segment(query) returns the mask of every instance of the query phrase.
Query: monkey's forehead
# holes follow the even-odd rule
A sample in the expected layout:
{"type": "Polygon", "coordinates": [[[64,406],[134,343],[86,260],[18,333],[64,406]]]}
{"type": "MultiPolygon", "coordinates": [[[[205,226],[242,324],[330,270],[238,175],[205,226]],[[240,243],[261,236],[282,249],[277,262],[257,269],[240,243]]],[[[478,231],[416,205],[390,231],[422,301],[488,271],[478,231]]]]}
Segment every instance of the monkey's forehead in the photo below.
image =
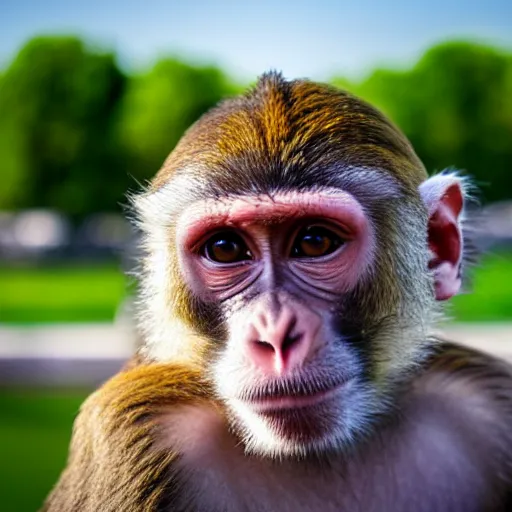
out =
{"type": "MultiPolygon", "coordinates": [[[[267,224],[269,217],[269,208],[261,208],[266,205],[271,207],[272,214],[281,217],[281,206],[289,213],[289,205],[296,205],[292,215],[299,216],[304,209],[309,217],[315,213],[322,218],[330,207],[370,212],[379,205],[385,204],[389,215],[394,205],[401,205],[406,197],[402,185],[390,175],[375,169],[358,168],[352,170],[351,174],[341,174],[336,187],[326,187],[318,184],[303,191],[280,187],[262,192],[254,189],[238,190],[233,187],[229,190],[216,188],[210,184],[192,177],[197,170],[191,169],[189,173],[183,172],[171,177],[168,182],[156,189],[150,189],[143,193],[132,198],[136,214],[145,226],[173,226],[185,210],[191,216],[196,210],[201,218],[212,218],[216,216],[230,217],[238,207],[246,210],[245,217],[252,221],[257,220],[259,214],[256,210],[260,209],[267,224]]],[[[417,202],[421,203],[417,192],[417,202]]]]}
{"type": "Polygon", "coordinates": [[[191,247],[207,232],[211,232],[220,227],[224,228],[230,226],[235,227],[261,225],[267,226],[280,224],[303,218],[317,217],[335,222],[339,227],[343,226],[343,231],[347,238],[355,234],[359,234],[367,231],[367,220],[361,204],[350,194],[342,191],[320,191],[314,192],[276,194],[272,196],[236,197],[220,199],[204,199],[191,204],[178,220],[177,233],[182,246],[191,247]]]}
{"type": "Polygon", "coordinates": [[[424,168],[405,136],[375,108],[347,93],[328,86],[303,80],[287,81],[277,74],[269,74],[262,77],[255,88],[242,96],[225,101],[206,114],[190,128],[167,159],[153,182],[153,188],[158,188],[168,182],[173,175],[189,168],[201,169],[200,177],[227,189],[235,183],[241,188],[254,187],[260,190],[286,185],[290,188],[306,188],[318,183],[327,186],[335,186],[336,177],[341,173],[348,174],[356,167],[378,168],[390,174],[407,188],[416,189],[427,176],[424,168]]]}

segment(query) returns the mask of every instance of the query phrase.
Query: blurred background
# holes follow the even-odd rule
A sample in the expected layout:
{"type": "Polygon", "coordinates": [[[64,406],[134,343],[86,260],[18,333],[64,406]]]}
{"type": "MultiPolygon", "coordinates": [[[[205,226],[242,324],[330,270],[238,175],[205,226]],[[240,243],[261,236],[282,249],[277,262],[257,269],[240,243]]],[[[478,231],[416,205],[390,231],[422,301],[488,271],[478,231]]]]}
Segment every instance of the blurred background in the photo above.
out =
{"type": "Polygon", "coordinates": [[[36,511],[64,464],[73,420],[83,399],[95,386],[117,370],[136,344],[130,310],[135,281],[124,273],[133,269],[136,234],[126,221],[127,191],[138,191],[151,178],[188,126],[221,98],[240,92],[267,69],[279,69],[289,78],[308,77],[329,82],[352,91],[382,108],[405,132],[431,172],[454,165],[477,183],[482,214],[475,227],[477,245],[485,252],[479,267],[473,271],[468,291],[453,300],[450,323],[443,327],[451,336],[508,357],[512,356],[512,3],[499,0],[467,2],[433,0],[421,6],[402,0],[387,4],[376,0],[303,2],[149,1],[145,5],[119,1],[5,0],[0,3],[0,493],[3,512],[36,511]]]}

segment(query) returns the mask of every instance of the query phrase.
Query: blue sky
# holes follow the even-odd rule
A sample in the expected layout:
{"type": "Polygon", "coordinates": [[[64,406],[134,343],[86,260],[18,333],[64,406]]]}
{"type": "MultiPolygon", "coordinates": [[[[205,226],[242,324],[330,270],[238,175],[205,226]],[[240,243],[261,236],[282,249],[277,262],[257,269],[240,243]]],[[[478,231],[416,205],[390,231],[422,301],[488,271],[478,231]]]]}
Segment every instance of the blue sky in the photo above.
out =
{"type": "Polygon", "coordinates": [[[305,76],[322,79],[336,75],[356,76],[377,65],[404,66],[412,62],[427,48],[436,42],[452,38],[471,38],[512,48],[512,0],[465,1],[447,0],[414,1],[338,0],[293,1],[265,0],[258,1],[154,0],[135,2],[128,0],[0,0],[0,65],[5,66],[24,42],[33,35],[43,33],[71,33],[80,35],[103,48],[116,50],[123,65],[128,68],[148,66],[158,57],[169,54],[183,56],[193,61],[217,63],[236,77],[249,80],[268,68],[281,69],[287,77],[305,76]]]}

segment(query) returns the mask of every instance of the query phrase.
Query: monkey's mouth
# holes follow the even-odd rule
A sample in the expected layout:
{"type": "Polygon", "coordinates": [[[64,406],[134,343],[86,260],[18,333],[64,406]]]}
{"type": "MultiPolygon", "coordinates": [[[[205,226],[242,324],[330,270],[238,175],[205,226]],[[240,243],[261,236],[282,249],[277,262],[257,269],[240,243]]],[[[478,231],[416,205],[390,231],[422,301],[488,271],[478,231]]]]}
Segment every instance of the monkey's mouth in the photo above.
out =
{"type": "Polygon", "coordinates": [[[334,398],[340,391],[344,387],[349,383],[351,379],[345,379],[341,381],[327,382],[322,386],[316,386],[303,382],[295,382],[293,383],[285,382],[268,386],[264,388],[255,390],[243,397],[243,400],[254,412],[265,415],[270,415],[277,413],[318,406],[334,398]]]}
{"type": "MultiPolygon", "coordinates": [[[[358,380],[357,375],[329,376],[324,371],[320,374],[302,375],[287,379],[275,380],[258,386],[246,387],[242,393],[238,395],[237,400],[250,415],[244,418],[250,418],[253,414],[259,418],[277,440],[286,441],[288,446],[305,447],[329,437],[334,431],[344,413],[348,398],[351,394],[358,380]]],[[[247,425],[251,430],[252,422],[248,419],[247,425]]]]}
{"type": "Polygon", "coordinates": [[[330,383],[329,387],[325,386],[319,388],[309,387],[301,392],[294,393],[290,392],[286,393],[267,393],[262,396],[256,396],[246,404],[252,412],[262,419],[277,439],[285,440],[296,446],[304,447],[325,438],[331,434],[339,420],[343,398],[352,379],[330,383]]]}
{"type": "Polygon", "coordinates": [[[308,407],[318,405],[334,396],[339,389],[339,386],[334,388],[303,396],[298,395],[278,396],[271,396],[264,399],[251,401],[251,406],[254,411],[260,413],[272,413],[272,411],[278,411],[308,407]]]}

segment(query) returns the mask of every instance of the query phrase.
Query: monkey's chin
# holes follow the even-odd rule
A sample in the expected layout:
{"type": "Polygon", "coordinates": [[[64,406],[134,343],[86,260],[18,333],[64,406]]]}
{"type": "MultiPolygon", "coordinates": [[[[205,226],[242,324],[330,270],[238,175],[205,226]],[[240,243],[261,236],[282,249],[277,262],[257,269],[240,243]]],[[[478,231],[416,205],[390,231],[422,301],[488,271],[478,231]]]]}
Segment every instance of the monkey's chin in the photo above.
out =
{"type": "Polygon", "coordinates": [[[324,397],[314,397],[297,399],[291,398],[272,400],[255,404],[239,403],[234,406],[235,423],[235,431],[241,438],[247,452],[257,455],[275,458],[290,457],[304,457],[345,450],[351,447],[361,424],[359,414],[351,406],[352,400],[344,400],[344,392],[337,391],[324,397]]]}

